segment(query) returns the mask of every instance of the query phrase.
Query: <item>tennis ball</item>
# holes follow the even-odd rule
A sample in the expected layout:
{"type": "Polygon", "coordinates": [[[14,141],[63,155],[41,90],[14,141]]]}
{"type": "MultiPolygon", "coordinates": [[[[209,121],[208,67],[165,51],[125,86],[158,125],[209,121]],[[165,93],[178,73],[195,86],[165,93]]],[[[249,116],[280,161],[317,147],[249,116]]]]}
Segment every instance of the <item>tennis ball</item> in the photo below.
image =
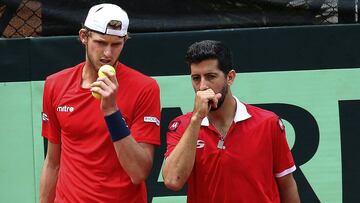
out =
{"type": "MultiPolygon", "coordinates": [[[[107,72],[109,72],[111,76],[116,74],[115,68],[113,66],[109,65],[103,65],[103,67],[102,65],[98,71],[98,76],[101,77],[107,77],[107,75],[102,71],[107,70],[109,71],[107,72]]],[[[101,99],[101,95],[95,92],[92,92],[92,96],[96,98],[97,99],[101,99]]]]}
{"type": "Polygon", "coordinates": [[[98,71],[98,76],[101,77],[106,76],[106,74],[102,71],[107,70],[108,70],[108,73],[109,71],[111,76],[116,74],[116,72],[114,68],[115,67],[113,67],[110,65],[103,65],[103,67],[102,65],[98,71]]]}
{"type": "Polygon", "coordinates": [[[101,99],[101,95],[95,92],[92,92],[92,96],[95,98],[100,100],[101,99]]]}

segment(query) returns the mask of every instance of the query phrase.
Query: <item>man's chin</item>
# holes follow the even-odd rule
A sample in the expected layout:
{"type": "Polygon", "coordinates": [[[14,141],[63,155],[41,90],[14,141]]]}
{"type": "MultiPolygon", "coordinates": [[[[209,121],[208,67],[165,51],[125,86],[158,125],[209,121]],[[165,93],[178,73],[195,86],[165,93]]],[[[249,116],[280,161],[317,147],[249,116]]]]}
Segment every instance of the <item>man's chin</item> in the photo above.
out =
{"type": "Polygon", "coordinates": [[[210,110],[212,112],[216,111],[221,107],[219,106],[215,107],[217,108],[211,107],[210,110]]]}

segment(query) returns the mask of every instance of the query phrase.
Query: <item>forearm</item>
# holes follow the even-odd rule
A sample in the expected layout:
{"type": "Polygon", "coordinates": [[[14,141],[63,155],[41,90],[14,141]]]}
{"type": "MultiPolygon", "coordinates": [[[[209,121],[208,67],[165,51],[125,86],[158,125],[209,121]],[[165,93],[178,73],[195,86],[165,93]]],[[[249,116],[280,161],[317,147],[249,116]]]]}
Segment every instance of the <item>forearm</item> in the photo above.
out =
{"type": "Polygon", "coordinates": [[[45,161],[41,177],[40,182],[40,203],[50,203],[54,202],[55,194],[59,168],[57,167],[52,167],[47,164],[45,159],[45,161]]]}
{"type": "Polygon", "coordinates": [[[281,201],[281,203],[300,203],[300,199],[299,196],[296,182],[292,174],[289,174],[285,176],[277,179],[277,182],[279,190],[281,201]]]}
{"type": "Polygon", "coordinates": [[[300,203],[300,199],[298,193],[296,185],[294,186],[293,186],[289,188],[283,189],[281,192],[281,203],[300,203]]]}
{"type": "Polygon", "coordinates": [[[192,118],[189,125],[185,131],[182,137],[179,142],[171,153],[166,159],[165,164],[163,170],[163,174],[165,185],[169,188],[173,190],[180,190],[186,182],[188,178],[192,171],[195,160],[197,140],[200,128],[201,119],[192,118]]]}
{"type": "Polygon", "coordinates": [[[131,179],[134,184],[138,184],[146,179],[151,169],[153,160],[153,154],[154,148],[152,144],[139,143],[132,137],[131,133],[124,120],[122,116],[120,111],[117,111],[109,113],[105,113],[105,121],[107,125],[109,131],[110,137],[114,145],[115,150],[119,161],[123,168],[127,173],[131,179]]]}
{"type": "Polygon", "coordinates": [[[120,163],[123,168],[127,173],[131,179],[134,184],[138,184],[145,180],[148,176],[152,167],[153,159],[153,151],[145,148],[144,145],[150,145],[146,144],[139,143],[130,135],[120,140],[113,143],[116,151],[118,159],[120,163]]]}

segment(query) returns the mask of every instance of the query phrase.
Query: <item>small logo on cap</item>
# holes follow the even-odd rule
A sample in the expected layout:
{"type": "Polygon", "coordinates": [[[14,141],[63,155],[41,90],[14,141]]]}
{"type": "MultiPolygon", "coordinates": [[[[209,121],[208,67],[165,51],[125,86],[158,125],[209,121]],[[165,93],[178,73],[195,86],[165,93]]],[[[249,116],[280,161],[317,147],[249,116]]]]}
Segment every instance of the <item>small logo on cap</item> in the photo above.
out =
{"type": "Polygon", "coordinates": [[[112,28],[113,29],[117,30],[121,30],[122,24],[122,22],[117,20],[111,20],[108,24],[108,26],[112,28]]]}

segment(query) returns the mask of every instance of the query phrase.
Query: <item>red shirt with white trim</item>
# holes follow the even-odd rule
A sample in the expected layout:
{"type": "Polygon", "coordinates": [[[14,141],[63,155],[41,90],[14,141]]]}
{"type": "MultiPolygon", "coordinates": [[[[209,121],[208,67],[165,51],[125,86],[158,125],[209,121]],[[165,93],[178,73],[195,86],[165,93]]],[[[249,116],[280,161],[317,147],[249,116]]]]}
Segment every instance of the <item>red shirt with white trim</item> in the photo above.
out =
{"type": "MultiPolygon", "coordinates": [[[[194,203],[205,202],[208,203],[227,203],[231,202],[242,203],[280,203],[280,197],[276,181],[276,177],[281,177],[293,172],[296,169],[291,152],[287,144],[284,127],[277,115],[272,112],[250,105],[241,103],[235,96],[237,105],[236,114],[233,122],[224,140],[223,148],[219,149],[218,144],[220,139],[220,135],[213,125],[205,117],[202,121],[197,144],[195,163],[191,174],[188,180],[188,194],[187,203],[194,203]]],[[[192,113],[188,113],[174,119],[169,125],[169,129],[167,135],[167,151],[164,157],[168,157],[181,138],[189,123],[192,113]]]]}
{"type": "MultiPolygon", "coordinates": [[[[134,186],[119,162],[104,119],[104,115],[100,109],[100,100],[95,99],[91,94],[90,89],[85,89],[81,87],[83,63],[71,68],[66,69],[48,77],[45,82],[43,100],[43,112],[42,135],[54,144],[61,144],[61,154],[60,167],[56,189],[55,202],[97,202],[116,203],[120,202],[135,203],[147,203],[147,196],[145,182],[134,186]]],[[[117,104],[133,136],[137,142],[147,143],[156,145],[160,145],[160,93],[159,88],[155,80],[119,63],[116,69],[116,75],[119,85],[117,100],[117,104]]]]}

